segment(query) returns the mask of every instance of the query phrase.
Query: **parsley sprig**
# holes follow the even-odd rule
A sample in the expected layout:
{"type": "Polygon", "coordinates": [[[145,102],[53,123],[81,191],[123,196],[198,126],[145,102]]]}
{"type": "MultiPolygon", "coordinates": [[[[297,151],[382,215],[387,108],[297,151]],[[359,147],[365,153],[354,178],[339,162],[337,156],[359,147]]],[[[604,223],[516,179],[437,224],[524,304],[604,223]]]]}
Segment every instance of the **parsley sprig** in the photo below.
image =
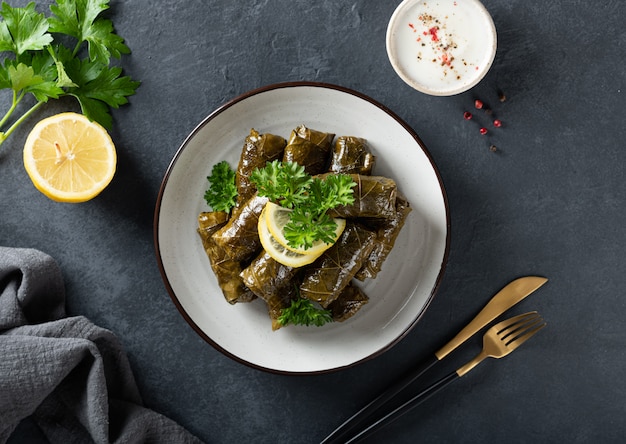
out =
{"type": "Polygon", "coordinates": [[[286,208],[292,208],[303,203],[307,200],[307,192],[309,187],[313,181],[312,177],[305,172],[305,168],[294,162],[281,162],[276,160],[266,164],[265,168],[257,169],[250,175],[250,180],[257,188],[259,195],[264,196],[286,208]]]}
{"type": "Polygon", "coordinates": [[[229,212],[235,206],[238,193],[235,181],[236,173],[231,168],[227,161],[221,161],[213,166],[211,173],[207,178],[210,184],[204,195],[204,198],[209,206],[215,211],[220,211],[229,212]]]}
{"type": "Polygon", "coordinates": [[[349,175],[328,175],[323,178],[317,177],[312,177],[306,173],[304,167],[292,162],[281,162],[276,160],[267,163],[265,167],[254,171],[250,176],[250,180],[257,188],[258,194],[278,203],[284,207],[294,209],[290,214],[290,219],[283,229],[288,245],[294,248],[310,249],[315,241],[322,241],[326,243],[334,243],[334,234],[338,224],[328,215],[327,211],[340,205],[347,205],[354,202],[353,188],[356,184],[349,175]]]}
{"type": "Polygon", "coordinates": [[[12,90],[12,104],[0,122],[0,130],[7,124],[23,99],[29,95],[34,96],[36,103],[28,109],[5,131],[0,133],[0,144],[29,116],[49,100],[71,95],[77,99],[83,112],[89,119],[99,123],[109,130],[113,126],[109,108],[116,108],[128,102],[127,97],[134,94],[139,83],[126,76],[122,76],[122,69],[118,66],[110,66],[111,58],[121,59],[122,54],[131,53],[122,38],[116,34],[111,21],[99,15],[109,8],[109,0],[57,0],[50,8],[52,15],[48,17],[36,11],[36,4],[32,1],[22,8],[12,7],[3,1],[0,11],[0,52],[8,53],[0,67],[0,89],[12,90]],[[65,47],[67,43],[74,43],[72,48],[65,47]]]}
{"type": "Polygon", "coordinates": [[[281,310],[281,314],[278,318],[278,322],[283,326],[290,324],[310,326],[313,325],[318,327],[330,322],[333,322],[332,315],[330,311],[316,306],[311,300],[304,298],[299,298],[291,301],[290,306],[281,310]]]}

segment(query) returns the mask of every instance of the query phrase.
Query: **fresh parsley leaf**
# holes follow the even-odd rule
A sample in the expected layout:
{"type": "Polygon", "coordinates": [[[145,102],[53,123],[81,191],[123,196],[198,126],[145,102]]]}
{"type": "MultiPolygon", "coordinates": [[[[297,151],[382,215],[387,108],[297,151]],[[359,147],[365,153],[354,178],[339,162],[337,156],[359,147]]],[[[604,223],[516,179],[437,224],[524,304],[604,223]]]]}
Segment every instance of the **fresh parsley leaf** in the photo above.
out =
{"type": "Polygon", "coordinates": [[[11,83],[11,88],[17,92],[22,91],[32,93],[38,101],[45,102],[50,98],[57,98],[64,92],[61,88],[57,87],[56,82],[46,81],[42,76],[35,74],[33,67],[20,63],[15,66],[10,65],[7,69],[7,73],[11,83]]]}
{"type": "Polygon", "coordinates": [[[235,181],[235,173],[226,161],[221,161],[213,166],[211,175],[207,177],[211,187],[205,192],[204,197],[208,205],[215,211],[220,211],[229,212],[236,203],[236,199],[238,194],[235,181]]]}
{"type": "Polygon", "coordinates": [[[72,59],[65,63],[66,72],[76,86],[67,88],[67,94],[73,96],[79,101],[83,113],[92,120],[97,121],[109,130],[112,125],[112,119],[109,113],[109,108],[117,108],[121,105],[128,103],[127,97],[134,93],[139,83],[126,76],[121,76],[122,68],[104,65],[96,61],[72,59]]]}
{"type": "Polygon", "coordinates": [[[122,55],[130,52],[129,48],[124,44],[124,40],[114,32],[112,21],[98,16],[109,7],[109,0],[57,0],[56,5],[52,5],[50,9],[54,15],[49,19],[50,27],[50,32],[66,34],[77,39],[79,43],[87,42],[90,61],[97,61],[108,65],[112,56],[119,59],[122,55]]]}
{"type": "Polygon", "coordinates": [[[30,2],[25,8],[14,8],[3,1],[0,13],[4,19],[0,24],[0,51],[10,51],[14,53],[18,56],[27,51],[32,51],[41,50],[53,40],[52,36],[48,32],[49,24],[44,14],[35,12],[35,2],[30,2]]]}
{"type": "Polygon", "coordinates": [[[10,79],[11,87],[15,92],[44,82],[43,77],[35,75],[33,68],[22,63],[15,65],[17,66],[12,65],[8,67],[7,71],[9,79],[10,79]]]}
{"type": "Polygon", "coordinates": [[[292,208],[307,199],[306,195],[308,187],[312,181],[312,177],[305,172],[305,168],[294,162],[281,162],[277,160],[272,162],[268,162],[264,168],[255,170],[250,176],[250,180],[257,188],[259,194],[279,203],[282,207],[292,208]]]}
{"type": "Polygon", "coordinates": [[[109,109],[105,103],[98,100],[92,99],[75,91],[74,93],[68,93],[76,98],[81,108],[81,112],[91,120],[98,122],[106,129],[111,129],[113,122],[109,109]]]}
{"type": "Polygon", "coordinates": [[[306,205],[302,207],[296,207],[290,215],[290,220],[283,229],[284,235],[288,245],[298,248],[310,249],[315,241],[322,241],[327,244],[331,244],[335,242],[335,232],[337,225],[335,221],[329,215],[324,212],[319,214],[315,211],[311,211],[306,205]]]}
{"type": "Polygon", "coordinates": [[[324,205],[328,210],[340,205],[349,205],[354,203],[354,193],[352,189],[356,184],[349,175],[341,174],[336,175],[327,175],[322,182],[322,191],[320,199],[323,199],[324,205]]]}
{"type": "Polygon", "coordinates": [[[92,26],[89,30],[90,32],[84,36],[88,44],[88,48],[90,59],[99,61],[108,64],[111,57],[120,59],[122,54],[126,54],[130,53],[130,49],[124,44],[124,39],[114,33],[112,21],[101,19],[94,22],[92,26]]]}
{"type": "MultiPolygon", "coordinates": [[[[78,85],[76,89],[71,89],[70,93],[75,94],[104,102],[110,107],[117,108],[121,105],[128,103],[127,97],[133,94],[135,90],[138,86],[138,82],[133,81],[128,77],[121,76],[122,69],[118,67],[110,67],[102,65],[96,68],[99,70],[97,77],[92,80],[82,83],[80,78],[76,79],[78,85]]],[[[93,64],[95,62],[83,62],[93,64]]]]}
{"type": "Polygon", "coordinates": [[[283,326],[290,324],[299,325],[312,326],[310,325],[320,326],[333,321],[331,311],[316,307],[310,299],[302,298],[297,298],[299,299],[292,300],[290,306],[281,310],[281,314],[278,318],[278,322],[283,326]]]}

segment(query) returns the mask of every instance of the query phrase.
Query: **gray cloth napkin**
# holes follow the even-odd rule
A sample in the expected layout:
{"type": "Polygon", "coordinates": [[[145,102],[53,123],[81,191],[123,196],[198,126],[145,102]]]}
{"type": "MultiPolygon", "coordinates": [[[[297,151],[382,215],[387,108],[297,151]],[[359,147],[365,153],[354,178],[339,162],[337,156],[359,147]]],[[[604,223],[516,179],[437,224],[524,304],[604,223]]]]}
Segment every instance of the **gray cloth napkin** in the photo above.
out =
{"type": "Polygon", "coordinates": [[[28,416],[35,421],[51,443],[200,443],[200,441],[175,422],[143,406],[127,357],[118,340],[112,332],[96,326],[83,316],[66,317],[64,284],[61,272],[55,261],[49,256],[37,250],[0,247],[0,443],[6,442],[19,423],[28,416]]]}

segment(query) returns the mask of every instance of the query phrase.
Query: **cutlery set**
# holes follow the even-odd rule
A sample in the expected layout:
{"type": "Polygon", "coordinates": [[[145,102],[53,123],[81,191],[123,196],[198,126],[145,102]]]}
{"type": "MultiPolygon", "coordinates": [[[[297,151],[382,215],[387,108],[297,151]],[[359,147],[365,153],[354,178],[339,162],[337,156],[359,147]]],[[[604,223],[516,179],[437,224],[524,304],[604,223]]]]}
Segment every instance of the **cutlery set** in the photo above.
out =
{"type": "Polygon", "coordinates": [[[376,398],[362,408],[343,423],[322,441],[321,444],[344,444],[356,442],[372,434],[418,405],[454,381],[466,374],[487,358],[501,358],[509,354],[529,339],[546,325],[540,315],[535,311],[518,315],[498,323],[487,330],[483,337],[483,347],[481,352],[469,362],[443,377],[384,415],[375,416],[375,413],[389,404],[405,389],[491,322],[546,283],[546,277],[527,276],[514,280],[497,293],[466,327],[432,356],[426,359],[418,366],[389,387],[376,398]]]}

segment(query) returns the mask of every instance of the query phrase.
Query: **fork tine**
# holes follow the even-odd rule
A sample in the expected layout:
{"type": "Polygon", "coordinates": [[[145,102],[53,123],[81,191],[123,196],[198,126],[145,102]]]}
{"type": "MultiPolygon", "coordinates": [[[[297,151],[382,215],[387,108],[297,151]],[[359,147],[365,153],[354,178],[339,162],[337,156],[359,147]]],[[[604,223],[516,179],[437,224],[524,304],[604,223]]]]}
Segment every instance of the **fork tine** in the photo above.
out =
{"type": "Polygon", "coordinates": [[[500,335],[504,331],[511,328],[516,325],[524,322],[530,319],[538,317],[539,315],[537,311],[533,311],[518,315],[500,322],[491,328],[497,330],[497,334],[500,335]]]}
{"type": "Polygon", "coordinates": [[[541,316],[535,312],[531,315],[527,316],[512,324],[503,329],[499,330],[497,333],[503,341],[512,336],[518,336],[522,332],[542,321],[541,316]]]}
{"type": "Polygon", "coordinates": [[[517,348],[532,337],[536,333],[548,324],[542,321],[544,320],[540,318],[535,322],[530,324],[522,331],[518,332],[519,334],[513,338],[506,341],[506,346],[512,348],[517,348]]]}

